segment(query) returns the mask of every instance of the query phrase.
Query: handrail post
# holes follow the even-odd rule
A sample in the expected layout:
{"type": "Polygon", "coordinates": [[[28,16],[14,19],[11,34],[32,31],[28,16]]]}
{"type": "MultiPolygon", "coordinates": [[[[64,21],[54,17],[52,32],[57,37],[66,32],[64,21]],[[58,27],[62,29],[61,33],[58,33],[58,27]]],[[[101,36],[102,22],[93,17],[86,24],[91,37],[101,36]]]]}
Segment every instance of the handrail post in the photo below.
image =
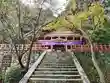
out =
{"type": "Polygon", "coordinates": [[[39,57],[38,59],[31,67],[21,80],[20,79],[19,83],[27,83],[30,77],[35,70],[37,66],[38,68],[38,66],[41,62],[46,54],[46,51],[44,51],[39,57]]]}
{"type": "Polygon", "coordinates": [[[73,60],[79,72],[79,74],[80,74],[83,81],[83,83],[90,83],[90,82],[86,74],[78,61],[74,53],[72,51],[71,55],[72,53],[73,60]]]}

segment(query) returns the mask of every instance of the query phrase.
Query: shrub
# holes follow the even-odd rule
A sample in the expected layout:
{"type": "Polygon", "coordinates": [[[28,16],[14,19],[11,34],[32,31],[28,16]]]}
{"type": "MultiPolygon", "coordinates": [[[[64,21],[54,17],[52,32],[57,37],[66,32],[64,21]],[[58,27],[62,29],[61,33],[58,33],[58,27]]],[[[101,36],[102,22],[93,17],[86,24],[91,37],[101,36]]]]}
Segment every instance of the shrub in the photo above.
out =
{"type": "Polygon", "coordinates": [[[16,66],[13,66],[11,67],[7,70],[5,74],[4,83],[19,83],[20,79],[24,76],[22,73],[22,69],[21,68],[16,66]]]}
{"type": "Polygon", "coordinates": [[[2,73],[0,73],[0,80],[2,80],[2,73]]]}

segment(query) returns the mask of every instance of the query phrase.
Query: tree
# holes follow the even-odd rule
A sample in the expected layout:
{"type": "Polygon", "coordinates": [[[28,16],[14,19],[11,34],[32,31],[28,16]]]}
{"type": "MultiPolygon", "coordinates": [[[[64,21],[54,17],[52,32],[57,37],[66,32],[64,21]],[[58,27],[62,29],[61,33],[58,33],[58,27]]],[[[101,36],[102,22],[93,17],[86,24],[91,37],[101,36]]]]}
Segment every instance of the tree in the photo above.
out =
{"type": "MultiPolygon", "coordinates": [[[[77,19],[79,22],[77,22],[78,24],[74,27],[79,27],[77,29],[81,31],[85,37],[85,39],[86,37],[90,45],[91,51],[91,55],[92,61],[94,65],[94,66],[96,69],[98,73],[100,78],[100,82],[103,83],[105,83],[104,76],[99,66],[98,65],[97,61],[95,57],[95,55],[93,49],[92,40],[90,36],[88,36],[88,32],[85,30],[84,32],[82,24],[86,21],[90,20],[88,19],[90,15],[91,16],[92,16],[93,31],[98,28],[102,27],[104,22],[104,10],[102,6],[101,8],[101,5],[97,2],[94,3],[92,3],[91,6],[90,6],[88,11],[82,12],[81,13],[76,16],[78,17],[74,16],[77,17],[73,20],[77,19]]],[[[73,24],[74,25],[75,25],[74,21],[73,24]]]]}
{"type": "Polygon", "coordinates": [[[89,45],[90,43],[91,53],[91,58],[95,68],[96,68],[96,69],[98,73],[100,78],[100,82],[103,83],[105,83],[104,77],[103,73],[100,68],[95,57],[95,52],[94,54],[92,40],[88,33],[88,32],[92,31],[92,32],[98,29],[98,28],[102,28],[105,21],[104,13],[104,9],[100,4],[99,2],[93,2],[85,11],[85,9],[82,11],[77,11],[77,7],[76,10],[71,8],[69,8],[71,9],[66,12],[69,13],[64,16],[61,16],[58,20],[48,25],[49,27],[54,28],[54,26],[57,30],[57,27],[61,27],[61,26],[63,27],[64,26],[71,29],[72,30],[76,29],[80,31],[81,31],[84,36],[88,41],[89,45]],[[85,25],[86,25],[89,24],[89,29],[85,28],[84,24],[85,25]],[[69,24],[69,28],[68,26],[69,24]],[[78,12],[75,12],[76,11],[78,12]]]}
{"type": "Polygon", "coordinates": [[[103,28],[99,28],[90,33],[89,33],[93,41],[94,42],[102,44],[109,44],[110,42],[110,31],[109,33],[110,29],[110,26],[108,22],[104,23],[104,24],[103,28]],[[91,36],[91,34],[92,34],[92,35],[91,36]]]}
{"type": "Polygon", "coordinates": [[[8,37],[10,41],[9,44],[13,45],[12,46],[10,49],[14,47],[15,51],[16,56],[17,54],[18,61],[22,69],[24,69],[26,71],[28,70],[30,62],[30,58],[32,50],[33,45],[35,40],[36,40],[36,38],[40,33],[40,32],[44,26],[51,22],[51,20],[49,21],[47,21],[47,17],[45,12],[41,9],[43,8],[37,8],[36,11],[38,12],[33,15],[29,9],[21,5],[21,4],[18,0],[16,1],[14,0],[10,1],[6,1],[2,0],[0,4],[1,4],[0,11],[0,22],[2,23],[3,29],[0,31],[4,31],[8,36],[6,37],[8,37]],[[24,32],[24,28],[27,27],[31,27],[31,30],[29,31],[31,34],[32,35],[28,35],[32,37],[32,40],[30,44],[29,49],[25,51],[24,48],[25,50],[25,39],[29,38],[28,37],[24,32]],[[27,58],[26,65],[23,64],[22,60],[23,56],[25,56],[26,54],[27,58]],[[21,44],[21,42],[23,46],[21,50],[21,47],[17,44],[21,44]]]}

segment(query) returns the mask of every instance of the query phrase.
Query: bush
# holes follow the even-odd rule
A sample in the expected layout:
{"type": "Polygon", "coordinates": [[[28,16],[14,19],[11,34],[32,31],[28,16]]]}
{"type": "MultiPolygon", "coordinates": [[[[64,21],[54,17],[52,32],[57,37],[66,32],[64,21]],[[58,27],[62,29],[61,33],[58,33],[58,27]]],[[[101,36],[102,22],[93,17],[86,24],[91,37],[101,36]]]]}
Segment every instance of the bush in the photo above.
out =
{"type": "Polygon", "coordinates": [[[0,73],[0,80],[2,80],[2,73],[0,73]]]}
{"type": "Polygon", "coordinates": [[[4,73],[2,72],[0,72],[0,83],[2,83],[2,82],[4,79],[4,73]]]}
{"type": "Polygon", "coordinates": [[[7,70],[5,74],[4,83],[19,83],[20,79],[24,76],[22,73],[22,69],[16,66],[13,66],[11,67],[7,70]]]}

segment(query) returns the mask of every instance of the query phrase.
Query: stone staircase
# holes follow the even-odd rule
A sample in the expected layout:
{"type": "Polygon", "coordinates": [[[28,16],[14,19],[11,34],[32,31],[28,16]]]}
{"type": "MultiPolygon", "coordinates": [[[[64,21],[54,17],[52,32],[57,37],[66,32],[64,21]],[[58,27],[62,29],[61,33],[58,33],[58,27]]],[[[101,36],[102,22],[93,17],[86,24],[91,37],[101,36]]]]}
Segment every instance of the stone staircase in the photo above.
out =
{"type": "Polygon", "coordinates": [[[79,71],[75,64],[74,65],[74,61],[73,61],[71,56],[67,53],[58,52],[60,53],[53,52],[55,53],[48,53],[44,58],[38,67],[38,68],[35,69],[35,70],[29,79],[28,83],[91,83],[87,81],[87,82],[82,81],[84,80],[79,72],[79,71]]]}
{"type": "Polygon", "coordinates": [[[12,57],[10,53],[10,52],[5,51],[2,58],[1,67],[1,71],[6,71],[7,68],[10,67],[12,59],[12,57]]]}

